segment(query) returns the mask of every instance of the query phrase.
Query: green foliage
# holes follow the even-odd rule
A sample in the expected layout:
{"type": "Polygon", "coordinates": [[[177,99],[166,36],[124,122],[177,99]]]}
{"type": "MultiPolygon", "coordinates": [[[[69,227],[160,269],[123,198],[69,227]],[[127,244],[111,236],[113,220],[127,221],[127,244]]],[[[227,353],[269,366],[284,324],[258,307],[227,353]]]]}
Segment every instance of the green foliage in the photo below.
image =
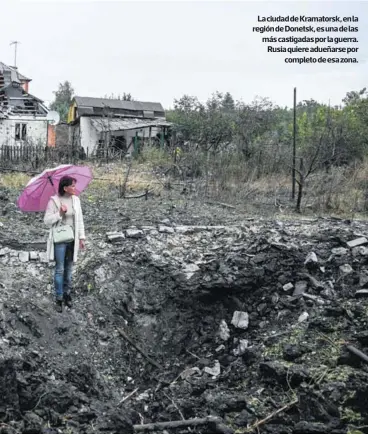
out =
{"type": "MultiPolygon", "coordinates": [[[[288,171],[291,163],[291,155],[293,136],[293,109],[278,107],[266,98],[257,98],[249,104],[239,101],[235,102],[230,93],[215,92],[205,103],[199,102],[195,96],[185,95],[174,101],[174,109],[167,113],[167,119],[175,124],[177,143],[183,146],[188,143],[193,147],[214,153],[218,152],[239,150],[247,160],[256,158],[259,165],[260,159],[267,159],[271,157],[273,162],[281,162],[288,171]]],[[[348,92],[343,101],[346,105],[333,107],[318,102],[312,99],[299,102],[296,108],[296,129],[297,161],[303,158],[305,175],[322,168],[328,169],[335,165],[348,164],[364,157],[367,151],[368,107],[368,96],[365,88],[358,92],[348,92]]],[[[273,167],[279,167],[278,163],[273,167]]]]}
{"type": "Polygon", "coordinates": [[[61,120],[66,121],[67,119],[69,108],[73,97],[74,91],[73,87],[69,81],[65,81],[64,83],[60,83],[58,90],[54,92],[55,96],[54,101],[50,104],[50,109],[57,111],[60,115],[61,120]]]}

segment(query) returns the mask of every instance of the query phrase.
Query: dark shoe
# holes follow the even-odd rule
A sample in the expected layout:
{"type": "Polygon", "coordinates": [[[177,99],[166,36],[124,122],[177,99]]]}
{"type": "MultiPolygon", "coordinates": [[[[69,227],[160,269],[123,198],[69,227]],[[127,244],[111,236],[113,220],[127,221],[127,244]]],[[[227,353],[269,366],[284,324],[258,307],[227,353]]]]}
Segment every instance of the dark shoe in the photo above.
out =
{"type": "Polygon", "coordinates": [[[70,294],[64,294],[64,302],[67,307],[72,308],[72,299],[70,294]]]}
{"type": "Polygon", "coordinates": [[[63,309],[62,302],[62,300],[56,300],[55,308],[57,312],[62,313],[63,309]]]}

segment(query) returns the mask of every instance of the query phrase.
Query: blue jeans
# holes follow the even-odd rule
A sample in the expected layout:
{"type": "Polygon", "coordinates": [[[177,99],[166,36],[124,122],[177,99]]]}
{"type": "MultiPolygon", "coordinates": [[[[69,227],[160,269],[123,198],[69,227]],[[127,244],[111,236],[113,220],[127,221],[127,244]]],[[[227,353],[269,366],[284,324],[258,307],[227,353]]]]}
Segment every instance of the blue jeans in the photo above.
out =
{"type": "Polygon", "coordinates": [[[56,264],[54,277],[55,295],[58,300],[62,300],[64,294],[70,294],[72,287],[72,277],[73,263],[74,245],[74,241],[69,243],[62,243],[54,244],[54,253],[56,264]]]}

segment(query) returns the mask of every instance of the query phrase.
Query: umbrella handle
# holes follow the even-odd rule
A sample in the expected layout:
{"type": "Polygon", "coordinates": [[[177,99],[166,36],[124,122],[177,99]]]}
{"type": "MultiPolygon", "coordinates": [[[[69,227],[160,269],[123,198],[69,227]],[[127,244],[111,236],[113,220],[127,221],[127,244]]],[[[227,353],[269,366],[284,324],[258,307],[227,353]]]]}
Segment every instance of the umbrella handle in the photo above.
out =
{"type": "Polygon", "coordinates": [[[47,177],[52,186],[53,186],[55,193],[57,193],[54,183],[52,179],[52,177],[53,176],[49,175],[47,177]]]}

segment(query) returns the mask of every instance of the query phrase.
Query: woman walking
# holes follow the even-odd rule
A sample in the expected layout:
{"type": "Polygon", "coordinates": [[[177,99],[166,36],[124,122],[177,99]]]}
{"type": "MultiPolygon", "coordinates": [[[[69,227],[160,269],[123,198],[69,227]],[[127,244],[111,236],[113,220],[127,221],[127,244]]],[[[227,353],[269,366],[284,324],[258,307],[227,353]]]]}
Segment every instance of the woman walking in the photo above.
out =
{"type": "Polygon", "coordinates": [[[72,290],[72,274],[73,266],[77,261],[79,249],[85,249],[85,237],[83,215],[79,197],[75,195],[76,179],[68,176],[61,178],[59,183],[58,194],[51,197],[48,203],[44,218],[44,222],[50,229],[47,245],[47,260],[56,262],[54,277],[54,285],[56,300],[56,310],[61,313],[63,308],[63,303],[70,308],[72,307],[71,288],[72,290]],[[55,242],[54,235],[54,229],[58,224],[69,225],[72,229],[74,237],[74,241],[59,242],[55,242]]]}

